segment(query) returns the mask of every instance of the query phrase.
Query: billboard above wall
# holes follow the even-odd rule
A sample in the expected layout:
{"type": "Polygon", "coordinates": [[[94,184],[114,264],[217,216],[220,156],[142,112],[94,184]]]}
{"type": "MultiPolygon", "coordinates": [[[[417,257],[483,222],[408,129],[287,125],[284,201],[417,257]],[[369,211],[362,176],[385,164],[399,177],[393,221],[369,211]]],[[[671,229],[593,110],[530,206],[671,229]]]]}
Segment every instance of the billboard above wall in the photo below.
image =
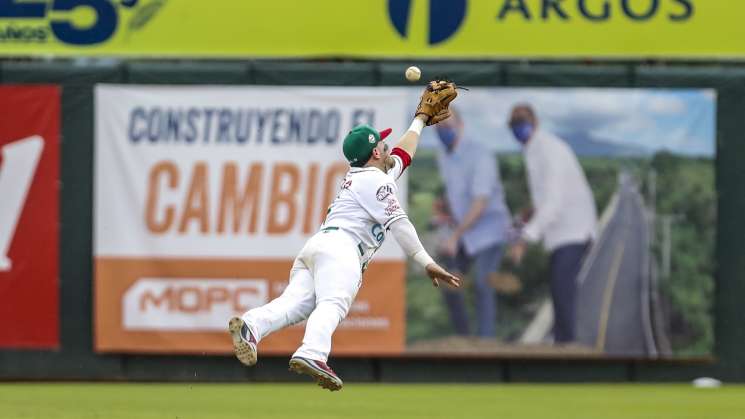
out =
{"type": "Polygon", "coordinates": [[[606,58],[740,58],[745,56],[745,47],[739,40],[745,36],[745,27],[739,23],[745,4],[728,0],[409,0],[362,0],[358,1],[326,0],[322,2],[217,0],[209,2],[193,0],[0,0],[0,56],[88,56],[224,58],[275,57],[281,58],[339,56],[361,58],[559,58],[589,57],[606,58]]]}

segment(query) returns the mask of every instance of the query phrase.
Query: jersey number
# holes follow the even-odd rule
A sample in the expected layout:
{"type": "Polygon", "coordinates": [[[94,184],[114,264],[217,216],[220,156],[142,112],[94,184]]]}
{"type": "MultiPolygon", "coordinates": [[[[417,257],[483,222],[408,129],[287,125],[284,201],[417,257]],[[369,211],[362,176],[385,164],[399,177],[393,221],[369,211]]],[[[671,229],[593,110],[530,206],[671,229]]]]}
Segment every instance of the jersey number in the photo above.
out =
{"type": "Polygon", "coordinates": [[[381,225],[380,224],[376,224],[372,227],[371,231],[373,235],[379,244],[382,243],[385,237],[383,229],[381,225]]]}

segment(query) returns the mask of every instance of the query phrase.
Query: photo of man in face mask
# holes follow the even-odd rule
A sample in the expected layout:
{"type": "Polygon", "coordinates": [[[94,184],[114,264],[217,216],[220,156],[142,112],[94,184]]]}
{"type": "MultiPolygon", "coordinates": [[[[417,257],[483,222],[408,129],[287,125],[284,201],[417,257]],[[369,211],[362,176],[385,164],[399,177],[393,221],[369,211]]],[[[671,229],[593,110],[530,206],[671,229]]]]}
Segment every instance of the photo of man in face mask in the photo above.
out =
{"type": "MultiPolygon", "coordinates": [[[[480,144],[465,137],[464,122],[459,114],[451,107],[452,117],[438,124],[436,129],[441,145],[438,149],[437,162],[445,188],[446,203],[453,221],[450,236],[439,244],[439,253],[446,258],[443,262],[447,269],[466,275],[473,266],[473,284],[477,322],[476,336],[492,338],[496,333],[496,293],[489,281],[490,274],[498,269],[510,225],[510,215],[505,198],[495,155],[480,144]]],[[[449,311],[452,324],[457,334],[463,336],[473,334],[469,325],[463,290],[448,290],[443,288],[444,298],[449,311]]]]}
{"type": "Polygon", "coordinates": [[[533,208],[527,211],[528,217],[519,239],[510,249],[510,258],[518,265],[524,256],[527,242],[542,242],[544,247],[550,254],[550,286],[554,312],[554,343],[566,343],[575,341],[575,323],[577,279],[583,259],[595,234],[597,220],[595,203],[589,184],[575,154],[565,141],[539,127],[538,120],[531,106],[526,104],[519,104],[513,107],[508,124],[515,138],[522,146],[530,196],[533,208]]]}

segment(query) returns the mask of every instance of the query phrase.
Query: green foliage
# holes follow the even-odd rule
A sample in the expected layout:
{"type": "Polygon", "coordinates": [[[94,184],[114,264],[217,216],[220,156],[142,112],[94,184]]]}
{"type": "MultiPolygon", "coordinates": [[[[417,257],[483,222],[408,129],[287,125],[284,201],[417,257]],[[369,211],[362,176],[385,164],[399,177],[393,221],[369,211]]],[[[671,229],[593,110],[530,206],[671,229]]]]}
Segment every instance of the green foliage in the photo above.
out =
{"type": "MultiPolygon", "coordinates": [[[[661,278],[660,287],[669,319],[671,343],[676,354],[698,356],[711,354],[713,346],[713,318],[711,313],[713,300],[714,245],[716,229],[716,193],[714,185],[714,166],[712,160],[684,158],[665,152],[654,155],[650,166],[657,172],[657,214],[672,216],[674,221],[671,230],[671,269],[669,277],[661,278]]],[[[657,233],[654,250],[659,261],[662,254],[662,230],[658,217],[657,233]]]]}
{"type": "Polygon", "coordinates": [[[444,335],[449,335],[453,333],[452,327],[439,289],[433,287],[431,280],[421,271],[415,271],[413,264],[409,264],[409,272],[407,276],[407,330],[407,341],[415,341],[421,339],[428,339],[444,335]]]}

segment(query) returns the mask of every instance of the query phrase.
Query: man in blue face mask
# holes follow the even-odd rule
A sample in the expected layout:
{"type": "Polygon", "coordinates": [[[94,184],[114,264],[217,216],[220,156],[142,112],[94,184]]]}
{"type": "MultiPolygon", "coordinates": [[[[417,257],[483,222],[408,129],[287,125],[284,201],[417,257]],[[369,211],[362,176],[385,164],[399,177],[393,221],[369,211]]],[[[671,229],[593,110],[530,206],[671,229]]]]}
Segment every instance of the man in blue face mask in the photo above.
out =
{"type": "MultiPolygon", "coordinates": [[[[451,107],[452,117],[436,125],[437,133],[442,146],[438,150],[438,165],[445,187],[445,197],[454,223],[447,238],[440,245],[440,253],[446,268],[466,274],[473,267],[473,288],[475,292],[477,323],[476,335],[483,337],[494,337],[496,333],[496,294],[488,279],[491,273],[498,270],[510,221],[510,214],[506,204],[495,155],[483,146],[464,137],[464,124],[459,114],[451,107]]],[[[471,335],[463,291],[443,290],[445,301],[449,310],[452,324],[458,335],[471,335]]]]}
{"type": "Polygon", "coordinates": [[[531,106],[526,104],[518,104],[513,109],[508,124],[516,140],[522,145],[529,188],[533,208],[527,211],[530,215],[519,239],[510,250],[510,257],[518,265],[524,254],[527,242],[542,242],[544,247],[550,254],[550,286],[554,310],[554,341],[560,343],[575,341],[575,321],[577,281],[583,258],[595,234],[597,219],[594,198],[584,173],[573,151],[563,140],[545,130],[539,129],[537,118],[531,106]]]}

